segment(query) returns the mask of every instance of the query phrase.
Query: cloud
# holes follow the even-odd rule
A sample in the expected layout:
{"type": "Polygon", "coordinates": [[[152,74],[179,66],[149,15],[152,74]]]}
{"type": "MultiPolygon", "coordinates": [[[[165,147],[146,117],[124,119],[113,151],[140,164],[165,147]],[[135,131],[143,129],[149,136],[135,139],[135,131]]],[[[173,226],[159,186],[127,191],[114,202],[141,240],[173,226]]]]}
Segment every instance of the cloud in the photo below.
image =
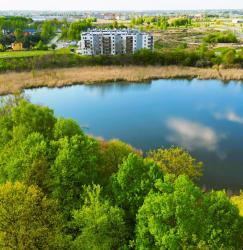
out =
{"type": "Polygon", "coordinates": [[[215,112],[214,117],[217,119],[222,119],[232,122],[236,123],[241,124],[243,125],[243,117],[239,116],[238,114],[233,111],[229,111],[224,114],[216,113],[215,112]]]}
{"type": "Polygon", "coordinates": [[[195,122],[180,118],[175,118],[175,117],[167,120],[167,124],[168,128],[174,132],[173,134],[169,135],[167,139],[172,143],[174,143],[183,147],[189,150],[204,149],[208,151],[216,151],[218,147],[219,142],[223,137],[223,135],[219,135],[211,128],[204,125],[200,123],[195,122]]]}

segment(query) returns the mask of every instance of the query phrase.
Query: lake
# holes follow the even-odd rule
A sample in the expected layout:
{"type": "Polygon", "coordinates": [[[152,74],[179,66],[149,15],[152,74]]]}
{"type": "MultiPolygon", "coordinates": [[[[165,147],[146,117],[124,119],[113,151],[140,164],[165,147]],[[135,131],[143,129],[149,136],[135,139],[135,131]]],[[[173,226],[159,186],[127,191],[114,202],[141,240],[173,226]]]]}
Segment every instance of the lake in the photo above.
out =
{"type": "Polygon", "coordinates": [[[156,80],[149,83],[121,83],[89,85],[78,85],[69,87],[49,89],[45,88],[26,90],[25,93],[33,103],[46,105],[55,110],[56,116],[70,117],[78,121],[87,133],[107,139],[118,138],[145,152],[150,149],[175,145],[181,146],[189,150],[194,157],[204,162],[204,174],[200,181],[200,185],[210,188],[226,188],[235,191],[243,188],[243,84],[233,81],[226,83],[216,80],[195,80],[156,80]]]}

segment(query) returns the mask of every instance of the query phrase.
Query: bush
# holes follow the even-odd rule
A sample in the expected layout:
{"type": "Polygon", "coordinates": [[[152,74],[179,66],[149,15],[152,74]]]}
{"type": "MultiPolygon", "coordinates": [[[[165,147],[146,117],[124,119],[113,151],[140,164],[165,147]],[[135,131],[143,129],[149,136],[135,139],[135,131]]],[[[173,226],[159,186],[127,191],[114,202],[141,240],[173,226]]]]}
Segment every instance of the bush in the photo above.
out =
{"type": "Polygon", "coordinates": [[[237,38],[234,33],[230,32],[217,32],[209,34],[204,38],[204,42],[211,43],[236,43],[238,42],[237,38]]]}

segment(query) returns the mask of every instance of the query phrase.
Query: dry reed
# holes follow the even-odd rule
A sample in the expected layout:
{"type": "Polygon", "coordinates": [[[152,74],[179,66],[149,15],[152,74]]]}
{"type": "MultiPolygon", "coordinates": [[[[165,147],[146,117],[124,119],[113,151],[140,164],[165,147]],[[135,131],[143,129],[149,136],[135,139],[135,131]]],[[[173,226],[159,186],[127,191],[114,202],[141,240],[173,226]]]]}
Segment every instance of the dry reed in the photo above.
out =
{"type": "Polygon", "coordinates": [[[142,66],[129,66],[125,67],[117,66],[92,66],[94,67],[64,68],[33,71],[31,72],[9,72],[0,74],[0,95],[4,94],[15,93],[27,88],[44,87],[42,86],[51,87],[59,87],[76,84],[84,84],[101,83],[115,81],[138,82],[155,79],[182,78],[216,79],[227,81],[232,80],[243,80],[243,69],[220,69],[220,70],[208,68],[185,67],[171,66],[162,67],[154,66],[150,66],[146,67],[142,66]]]}

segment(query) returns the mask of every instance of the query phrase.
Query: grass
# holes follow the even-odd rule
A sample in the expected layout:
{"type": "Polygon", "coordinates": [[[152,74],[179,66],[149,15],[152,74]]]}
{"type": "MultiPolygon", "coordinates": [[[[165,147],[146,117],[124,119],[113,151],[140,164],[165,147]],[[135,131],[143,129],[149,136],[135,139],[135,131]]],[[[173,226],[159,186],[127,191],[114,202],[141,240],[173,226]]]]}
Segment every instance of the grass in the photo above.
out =
{"type": "Polygon", "coordinates": [[[89,84],[110,82],[114,81],[137,82],[163,78],[165,79],[174,78],[188,78],[211,79],[220,79],[225,81],[234,80],[243,80],[243,69],[222,69],[220,70],[208,68],[208,69],[202,68],[171,66],[164,67],[154,66],[129,66],[125,67],[117,66],[92,66],[88,67],[65,68],[50,70],[41,70],[29,72],[9,72],[0,74],[0,94],[5,95],[3,94],[16,93],[26,88],[47,87],[59,87],[77,84],[89,84]]]}
{"type": "Polygon", "coordinates": [[[27,57],[40,56],[52,54],[54,53],[59,54],[66,54],[70,53],[70,50],[68,49],[60,49],[58,50],[54,50],[56,51],[51,50],[41,51],[41,50],[23,51],[12,51],[0,52],[0,59],[3,58],[16,58],[27,57]]]}

